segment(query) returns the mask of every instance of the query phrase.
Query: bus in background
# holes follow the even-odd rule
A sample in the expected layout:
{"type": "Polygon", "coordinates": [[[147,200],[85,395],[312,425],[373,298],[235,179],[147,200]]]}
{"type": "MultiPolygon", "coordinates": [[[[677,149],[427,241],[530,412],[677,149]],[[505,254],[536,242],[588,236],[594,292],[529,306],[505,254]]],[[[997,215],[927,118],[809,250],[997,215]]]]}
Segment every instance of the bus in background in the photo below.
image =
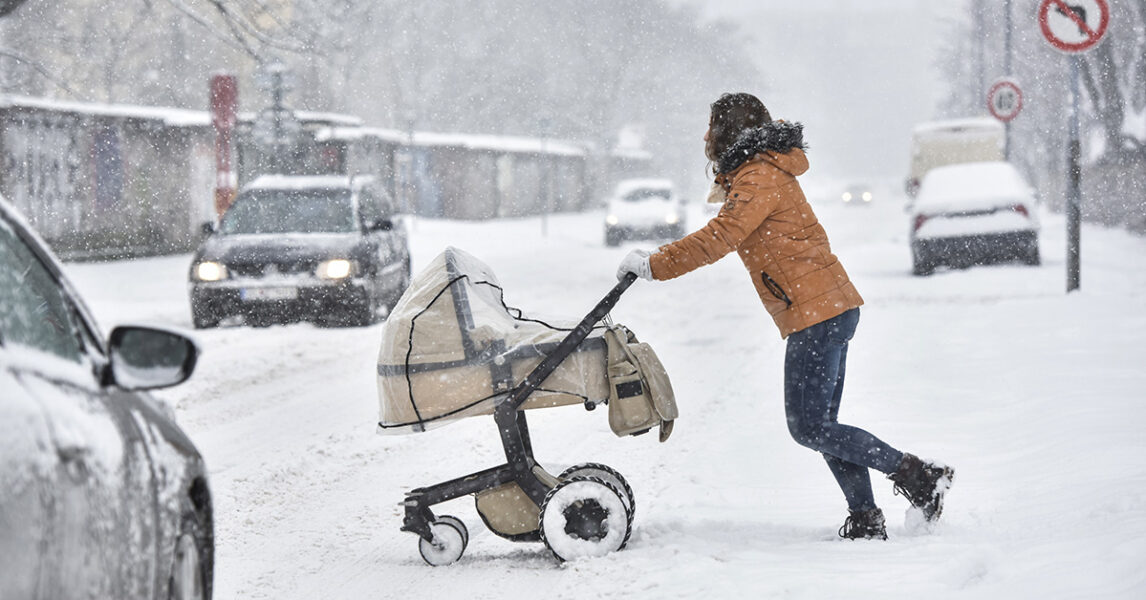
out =
{"type": "Polygon", "coordinates": [[[1004,160],[1005,129],[1002,123],[991,117],[968,118],[925,122],[914,127],[911,154],[911,170],[904,187],[909,198],[914,198],[924,175],[932,168],[958,163],[1004,160]]]}

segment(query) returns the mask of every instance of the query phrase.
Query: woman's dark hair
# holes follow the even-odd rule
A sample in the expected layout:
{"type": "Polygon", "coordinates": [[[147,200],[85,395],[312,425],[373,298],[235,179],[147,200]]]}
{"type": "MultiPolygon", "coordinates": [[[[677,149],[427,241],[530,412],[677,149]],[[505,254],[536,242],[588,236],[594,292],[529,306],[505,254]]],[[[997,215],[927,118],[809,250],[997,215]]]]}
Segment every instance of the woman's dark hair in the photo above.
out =
{"type": "Polygon", "coordinates": [[[718,164],[722,156],[744,130],[765,125],[772,121],[770,114],[762,102],[753,95],[746,93],[726,93],[712,103],[709,124],[709,138],[705,148],[706,158],[718,164]]]}

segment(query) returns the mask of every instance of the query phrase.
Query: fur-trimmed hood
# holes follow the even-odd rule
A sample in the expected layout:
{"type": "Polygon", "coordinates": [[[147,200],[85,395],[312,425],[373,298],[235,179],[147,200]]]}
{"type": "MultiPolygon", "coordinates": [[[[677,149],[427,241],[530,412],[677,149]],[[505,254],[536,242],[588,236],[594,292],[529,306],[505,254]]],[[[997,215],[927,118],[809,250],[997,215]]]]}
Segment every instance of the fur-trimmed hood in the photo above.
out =
{"type": "Polygon", "coordinates": [[[795,122],[773,121],[763,126],[749,129],[742,132],[737,139],[721,156],[717,166],[718,173],[730,173],[759,153],[770,152],[785,154],[797,148],[805,151],[806,147],[803,138],[803,125],[795,122]]]}

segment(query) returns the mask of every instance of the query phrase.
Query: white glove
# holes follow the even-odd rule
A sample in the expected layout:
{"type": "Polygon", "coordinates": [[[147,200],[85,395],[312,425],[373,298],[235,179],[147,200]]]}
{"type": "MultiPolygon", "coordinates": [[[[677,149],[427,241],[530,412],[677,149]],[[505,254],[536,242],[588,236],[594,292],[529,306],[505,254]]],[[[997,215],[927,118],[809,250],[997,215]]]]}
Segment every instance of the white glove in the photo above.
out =
{"type": "Polygon", "coordinates": [[[637,249],[629,252],[621,262],[617,272],[617,276],[618,280],[623,279],[626,273],[634,273],[640,278],[651,281],[653,280],[649,259],[650,253],[644,250],[637,249]]]}

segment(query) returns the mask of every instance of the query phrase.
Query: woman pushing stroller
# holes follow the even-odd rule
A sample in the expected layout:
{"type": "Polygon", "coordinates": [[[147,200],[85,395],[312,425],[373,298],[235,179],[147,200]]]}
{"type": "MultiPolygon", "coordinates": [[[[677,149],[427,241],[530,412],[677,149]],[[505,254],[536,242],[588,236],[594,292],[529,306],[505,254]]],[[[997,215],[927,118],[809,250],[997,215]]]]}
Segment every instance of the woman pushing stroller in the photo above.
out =
{"type": "Polygon", "coordinates": [[[708,129],[704,137],[706,157],[712,162],[715,179],[709,200],[723,203],[718,215],[699,230],[652,253],[635,249],[622,260],[617,277],[630,272],[646,280],[666,280],[678,277],[736,251],[749,272],[754,287],[787,343],[784,372],[785,408],[789,432],[798,443],[822,454],[845,496],[850,511],[838,535],[850,539],[887,539],[884,517],[873,497],[869,468],[887,474],[897,494],[903,494],[929,523],[941,516],[944,497],[953,479],[953,469],[900,451],[866,431],[838,422],[848,344],[856,329],[863,300],[831,249],[825,232],[811,209],[796,178],[808,169],[801,124],[773,120],[761,101],[748,93],[725,94],[712,104],[708,129]]]}

